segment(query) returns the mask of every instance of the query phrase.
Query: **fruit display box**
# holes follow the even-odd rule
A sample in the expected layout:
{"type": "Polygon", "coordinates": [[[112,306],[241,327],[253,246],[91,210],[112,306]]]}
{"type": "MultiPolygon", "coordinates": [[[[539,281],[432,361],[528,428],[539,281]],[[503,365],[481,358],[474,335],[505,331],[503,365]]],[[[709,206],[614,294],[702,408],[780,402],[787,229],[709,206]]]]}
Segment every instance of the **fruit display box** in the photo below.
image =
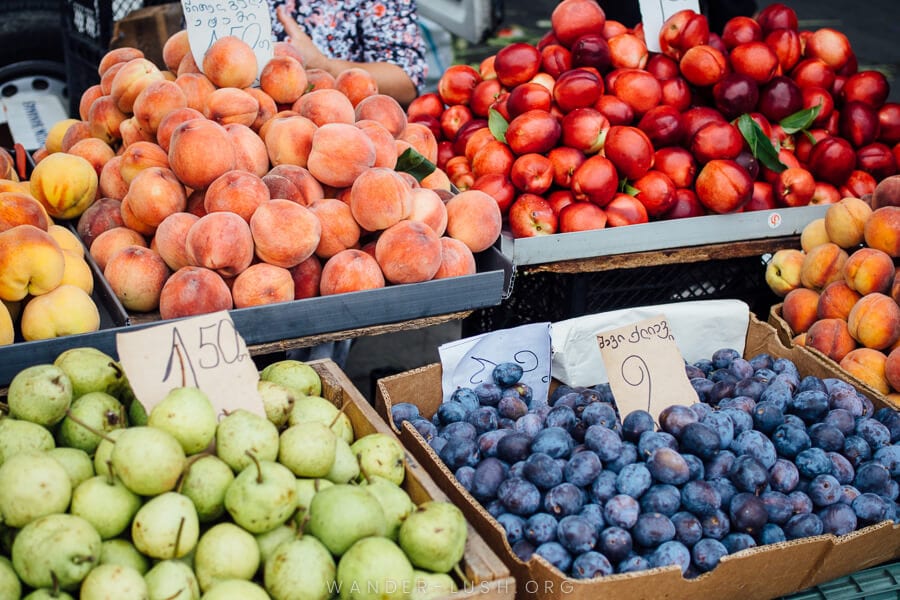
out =
{"type": "MultiPolygon", "coordinates": [[[[519,585],[517,597],[546,600],[564,597],[576,600],[600,597],[689,599],[708,598],[772,598],[797,592],[842,576],[895,559],[900,555],[900,526],[887,521],[860,529],[844,536],[822,535],[748,549],[725,557],[712,571],[691,579],[684,578],[677,567],[660,568],[587,580],[568,579],[541,557],[532,557],[526,564],[513,553],[503,529],[459,483],[435,453],[410,424],[404,424],[398,434],[405,447],[418,459],[453,502],[464,508],[467,517],[490,545],[500,553],[519,585]]],[[[393,403],[408,402],[416,404],[424,417],[433,415],[442,401],[441,364],[434,364],[379,380],[375,407],[390,423],[390,410],[393,403]]],[[[751,314],[746,339],[744,356],[752,356],[764,352],[792,360],[802,375],[842,378],[842,373],[831,364],[797,347],[789,348],[780,343],[776,329],[751,314]]],[[[879,398],[870,396],[876,408],[884,406],[879,398]]]]}

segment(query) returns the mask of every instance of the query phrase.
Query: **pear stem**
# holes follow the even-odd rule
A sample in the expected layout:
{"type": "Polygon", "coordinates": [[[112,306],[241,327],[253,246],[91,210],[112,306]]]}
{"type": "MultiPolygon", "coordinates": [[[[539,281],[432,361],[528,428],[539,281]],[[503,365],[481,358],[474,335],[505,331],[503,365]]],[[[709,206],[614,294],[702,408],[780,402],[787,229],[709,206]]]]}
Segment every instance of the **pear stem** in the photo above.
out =
{"type": "Polygon", "coordinates": [[[459,563],[456,563],[453,567],[453,572],[457,575],[463,584],[463,589],[469,588],[471,586],[471,582],[462,570],[459,563]]]}
{"type": "Polygon", "coordinates": [[[340,417],[345,411],[350,402],[342,402],[342,405],[339,410],[335,415],[333,419],[329,425],[329,429],[333,427],[336,424],[340,417]]]}
{"type": "Polygon", "coordinates": [[[116,371],[116,377],[121,378],[124,374],[122,367],[115,361],[110,361],[107,365],[115,371],[116,371]]]}
{"type": "Polygon", "coordinates": [[[114,468],[111,460],[107,458],[106,462],[107,466],[107,483],[114,486],[115,480],[114,468]]]}
{"type": "Polygon", "coordinates": [[[301,520],[297,525],[297,539],[302,538],[305,533],[305,528],[310,520],[309,510],[308,509],[301,520]]]}
{"type": "Polygon", "coordinates": [[[179,520],[179,524],[176,536],[174,549],[173,550],[173,559],[178,557],[179,546],[183,530],[185,523],[185,518],[183,517],[179,520]]]}
{"type": "Polygon", "coordinates": [[[258,459],[250,450],[246,450],[245,453],[255,464],[257,468],[258,473],[256,481],[258,485],[264,482],[262,474],[260,461],[258,459]]]}
{"type": "Polygon", "coordinates": [[[213,455],[207,451],[202,451],[188,457],[186,464],[179,478],[175,491],[179,493],[181,492],[185,479],[191,467],[199,460],[205,457],[213,455]]]}
{"type": "Polygon", "coordinates": [[[99,430],[83,421],[79,418],[73,415],[70,409],[66,409],[66,416],[78,425],[104,440],[115,443],[115,440],[104,432],[99,430]]]}

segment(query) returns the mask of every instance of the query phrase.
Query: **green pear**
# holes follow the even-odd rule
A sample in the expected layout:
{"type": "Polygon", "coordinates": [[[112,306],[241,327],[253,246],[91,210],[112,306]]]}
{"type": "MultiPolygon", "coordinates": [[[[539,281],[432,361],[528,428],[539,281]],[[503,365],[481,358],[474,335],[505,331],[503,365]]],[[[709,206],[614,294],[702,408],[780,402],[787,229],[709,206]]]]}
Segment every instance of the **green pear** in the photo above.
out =
{"type": "Polygon", "coordinates": [[[400,527],[409,514],[415,510],[416,506],[405,490],[394,483],[380,476],[372,476],[363,482],[362,487],[379,501],[387,522],[386,536],[396,541],[400,527]]]}
{"type": "Polygon", "coordinates": [[[21,584],[17,576],[10,560],[4,556],[0,556],[0,598],[12,600],[20,600],[22,592],[21,584]]]}
{"type": "Polygon", "coordinates": [[[297,477],[317,478],[327,475],[333,466],[335,459],[335,451],[338,438],[327,425],[317,422],[306,422],[290,426],[281,433],[279,447],[278,462],[289,468],[297,477]]]}
{"type": "Polygon", "coordinates": [[[62,420],[73,399],[72,382],[63,370],[51,364],[39,364],[24,368],[14,376],[7,391],[7,401],[10,413],[13,417],[45,426],[52,426],[62,420]]]}
{"type": "Polygon", "coordinates": [[[10,526],[20,528],[41,517],[52,514],[65,512],[70,502],[72,491],[68,474],[62,466],[45,452],[28,452],[15,455],[0,465],[0,521],[10,526]]]}
{"type": "Polygon", "coordinates": [[[148,426],[127,427],[115,440],[111,455],[113,471],[129,489],[137,494],[147,496],[157,495],[174,489],[180,476],[186,465],[186,457],[183,449],[178,440],[166,431],[148,426]]]}
{"type": "Polygon", "coordinates": [[[433,572],[442,573],[449,572],[462,558],[467,537],[467,523],[461,510],[450,502],[436,501],[428,501],[423,503],[405,519],[399,530],[398,540],[399,544],[414,565],[418,568],[433,572]]]}
{"type": "Polygon", "coordinates": [[[287,423],[291,410],[299,395],[288,387],[276,382],[261,379],[258,383],[257,387],[267,418],[279,429],[283,428],[287,423]]]}
{"type": "Polygon", "coordinates": [[[69,477],[73,489],[79,484],[95,475],[93,463],[91,458],[85,451],[76,448],[62,447],[57,447],[46,451],[48,455],[58,462],[66,471],[69,477]]]}
{"type": "Polygon", "coordinates": [[[226,491],[224,504],[226,509],[236,523],[251,533],[256,534],[271,530],[284,523],[295,511],[297,504],[296,478],[288,468],[274,461],[258,460],[254,459],[254,463],[242,470],[235,478],[226,491]]]}
{"type": "Polygon", "coordinates": [[[454,580],[449,574],[443,573],[432,573],[420,570],[414,570],[414,583],[411,598],[411,600],[430,600],[447,597],[457,591],[457,586],[454,580]]]}
{"type": "Polygon", "coordinates": [[[38,424],[9,417],[0,417],[0,465],[10,457],[16,454],[27,451],[42,451],[49,450],[55,447],[55,442],[51,433],[48,429],[38,424]]]}
{"type": "Polygon", "coordinates": [[[127,529],[136,513],[142,504],[142,499],[123,484],[120,479],[111,475],[95,476],[83,482],[73,490],[69,512],[85,519],[92,524],[104,540],[116,537],[127,529]]]}
{"type": "Polygon", "coordinates": [[[225,416],[219,423],[216,434],[216,454],[231,467],[236,474],[252,463],[249,453],[260,460],[273,461],[277,459],[279,444],[279,435],[278,430],[272,422],[261,416],[244,409],[238,409],[225,416]]]}
{"type": "Polygon", "coordinates": [[[398,485],[402,485],[405,475],[405,451],[397,438],[385,433],[376,432],[364,436],[356,440],[351,446],[351,450],[359,462],[360,472],[363,477],[381,476],[398,485]]]}
{"type": "MultiPolygon", "coordinates": [[[[260,534],[254,535],[259,549],[260,559],[261,564],[264,564],[274,553],[278,546],[285,542],[295,539],[298,535],[298,528],[290,524],[285,524],[279,526],[272,530],[260,534]]],[[[287,522],[292,524],[292,521],[287,522]]]]}
{"type": "Polygon", "coordinates": [[[320,377],[313,367],[301,361],[290,359],[285,359],[267,365],[259,374],[261,380],[277,382],[303,396],[317,396],[321,394],[322,388],[320,377]]]}
{"type": "Polygon", "coordinates": [[[307,530],[318,539],[335,555],[341,555],[355,542],[364,537],[385,535],[387,526],[384,513],[378,500],[361,487],[347,484],[337,484],[326,488],[317,492],[310,503],[307,530]]]}
{"type": "Polygon", "coordinates": [[[139,552],[129,540],[122,538],[116,538],[103,541],[101,548],[99,564],[114,564],[128,566],[135,569],[142,574],[146,573],[150,567],[150,559],[139,552]]]}
{"type": "Polygon", "coordinates": [[[257,572],[260,564],[260,555],[256,540],[252,534],[232,522],[222,522],[213,526],[203,534],[197,545],[194,560],[194,571],[201,590],[206,592],[222,581],[234,579],[251,580],[257,572]]]}
{"type": "Polygon", "coordinates": [[[331,469],[325,476],[326,479],[334,483],[348,483],[357,479],[360,473],[358,460],[353,453],[349,444],[342,437],[337,437],[337,441],[335,449],[335,459],[331,469]]]}
{"type": "Polygon", "coordinates": [[[30,593],[21,600],[74,600],[74,596],[62,591],[57,591],[50,589],[39,589],[30,593]]]}
{"type": "Polygon", "coordinates": [[[81,583],[79,594],[79,600],[104,600],[114,598],[118,600],[147,600],[148,594],[147,585],[142,574],[133,568],[125,565],[101,564],[92,569],[81,583]]]}
{"type": "Polygon", "coordinates": [[[320,396],[305,396],[297,399],[292,408],[287,422],[291,426],[304,422],[315,421],[328,425],[340,437],[350,444],[354,442],[354,434],[352,424],[348,416],[344,413],[330,401],[320,396]]]}
{"type": "Polygon", "coordinates": [[[334,585],[336,573],[336,566],[330,551],[318,540],[309,534],[281,543],[264,566],[263,580],[266,591],[276,600],[293,600],[299,598],[311,600],[327,600],[331,595],[334,585]]]}
{"type": "Polygon", "coordinates": [[[404,553],[395,542],[383,537],[367,537],[357,541],[342,555],[338,563],[336,578],[341,600],[384,600],[409,598],[412,591],[414,580],[414,568],[404,553]]]}
{"type": "Polygon", "coordinates": [[[164,430],[173,435],[182,446],[186,454],[193,454],[208,448],[216,433],[217,421],[216,410],[206,393],[198,387],[176,387],[169,391],[161,401],[153,407],[148,417],[147,425],[164,430]]]}
{"type": "Polygon", "coordinates": [[[136,399],[127,404],[127,414],[128,422],[132,425],[148,425],[148,414],[146,409],[142,403],[136,399]]]}
{"type": "Polygon", "coordinates": [[[196,511],[190,499],[176,492],[165,492],[146,501],[136,513],[131,525],[131,538],[136,548],[143,554],[156,559],[169,559],[182,557],[195,548],[199,537],[199,522],[196,511]]]}
{"type": "Polygon", "coordinates": [[[99,443],[95,452],[93,461],[94,465],[94,470],[97,475],[109,475],[111,472],[111,462],[112,452],[115,447],[115,440],[126,430],[122,428],[120,429],[113,429],[105,434],[105,438],[99,443]]]}
{"type": "Polygon", "coordinates": [[[97,391],[88,393],[78,397],[73,402],[66,416],[62,421],[57,432],[57,439],[60,445],[81,449],[90,454],[94,453],[102,438],[101,436],[113,430],[125,428],[127,424],[124,414],[124,407],[116,398],[109,394],[97,391]]]}
{"type": "Polygon", "coordinates": [[[98,533],[85,519],[69,514],[52,514],[31,522],[21,529],[13,542],[12,555],[13,566],[22,582],[33,588],[58,588],[66,591],[75,589],[81,581],[98,563],[102,540],[98,533]]]}
{"type": "Polygon", "coordinates": [[[264,588],[250,581],[239,579],[231,579],[219,583],[213,588],[203,594],[202,600],[271,600],[270,596],[265,592],[264,588]]]}
{"type": "Polygon", "coordinates": [[[125,380],[125,374],[119,363],[110,356],[98,349],[91,347],[77,347],[68,349],[58,355],[53,364],[67,374],[71,381],[74,399],[89,392],[98,391],[116,395],[125,380]]]}
{"type": "Polygon", "coordinates": [[[150,570],[145,573],[144,577],[148,590],[148,600],[199,600],[201,592],[195,574],[189,566],[178,560],[165,560],[156,563],[150,570]]]}
{"type": "Polygon", "coordinates": [[[322,489],[333,486],[332,482],[326,479],[316,478],[298,478],[296,482],[297,496],[297,511],[295,514],[295,521],[302,524],[308,512],[309,507],[313,497],[322,489]]]}
{"type": "Polygon", "coordinates": [[[226,463],[215,455],[198,455],[199,458],[191,459],[180,483],[180,492],[192,500],[195,506],[201,523],[211,522],[219,518],[225,511],[224,502],[225,492],[235,477],[234,473],[226,463]]]}

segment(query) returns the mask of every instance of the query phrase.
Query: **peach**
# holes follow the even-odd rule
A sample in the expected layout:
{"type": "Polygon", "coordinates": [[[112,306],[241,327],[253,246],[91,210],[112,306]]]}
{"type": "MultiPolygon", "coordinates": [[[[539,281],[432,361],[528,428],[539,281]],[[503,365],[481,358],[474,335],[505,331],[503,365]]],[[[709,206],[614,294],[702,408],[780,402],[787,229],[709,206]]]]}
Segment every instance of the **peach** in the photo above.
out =
{"type": "Polygon", "coordinates": [[[188,38],[188,33],[186,29],[181,29],[170,36],[164,43],[162,49],[162,58],[165,65],[170,71],[175,72],[184,56],[191,52],[190,46],[188,38]]]}
{"type": "Polygon", "coordinates": [[[874,210],[866,221],[864,228],[864,240],[867,247],[878,249],[895,258],[900,257],[900,206],[884,206],[874,210]]]}
{"type": "Polygon", "coordinates": [[[302,53],[288,41],[284,40],[280,41],[276,41],[273,45],[273,56],[289,56],[300,62],[302,64],[304,64],[304,59],[302,53]]]}
{"type": "Polygon", "coordinates": [[[312,175],[324,185],[340,188],[350,186],[364,172],[373,167],[375,160],[375,146],[367,135],[353,124],[334,122],[319,126],[314,133],[306,166],[312,175]]]}
{"type": "Polygon", "coordinates": [[[0,192],[0,233],[16,226],[25,224],[32,225],[46,232],[51,223],[49,216],[41,204],[29,194],[9,191],[10,192],[0,192]]]}
{"type": "Polygon", "coordinates": [[[124,226],[120,211],[121,201],[111,198],[101,198],[92,204],[79,218],[75,229],[84,244],[89,250],[95,238],[105,231],[114,227],[124,226]]]}
{"type": "Polygon", "coordinates": [[[890,289],[894,278],[895,270],[892,257],[880,249],[868,247],[863,247],[855,250],[848,258],[843,267],[843,273],[844,279],[850,288],[862,295],[866,295],[873,292],[887,293],[890,289]]]}
{"type": "Polygon", "coordinates": [[[375,146],[376,157],[373,166],[380,167],[395,168],[397,161],[397,155],[394,137],[380,122],[369,119],[366,119],[356,122],[356,126],[362,130],[368,136],[375,146]]]}
{"type": "Polygon", "coordinates": [[[59,285],[63,278],[65,263],[63,252],[56,240],[45,230],[24,223],[0,233],[0,299],[7,301],[18,301],[30,294],[35,295],[45,294],[59,285]]]}
{"type": "Polygon", "coordinates": [[[817,319],[817,307],[819,300],[819,292],[801,287],[792,290],[786,294],[782,305],[781,316],[790,328],[793,335],[806,332],[817,319]]]}
{"type": "Polygon", "coordinates": [[[122,160],[121,156],[115,156],[106,163],[102,168],[99,176],[98,187],[98,196],[104,198],[108,198],[120,200],[124,197],[128,189],[128,184],[124,179],[121,174],[120,168],[122,160]]]}
{"type": "Polygon", "coordinates": [[[900,391],[900,347],[892,349],[887,356],[885,367],[885,375],[889,384],[894,391],[900,391]]]}
{"type": "Polygon", "coordinates": [[[408,219],[414,221],[420,221],[428,225],[438,236],[442,236],[446,230],[447,222],[447,209],[439,194],[435,191],[428,188],[418,187],[412,189],[412,207],[408,219]]]}
{"type": "Polygon", "coordinates": [[[92,294],[94,286],[94,276],[90,266],[83,255],[79,255],[72,252],[64,251],[64,273],[60,285],[73,285],[83,290],[88,294],[92,294]]]}
{"type": "Polygon", "coordinates": [[[207,187],[204,199],[204,207],[207,214],[219,211],[229,211],[236,214],[249,223],[252,216],[259,206],[270,198],[269,190],[261,178],[254,174],[246,171],[231,170],[218,177],[207,187]]]}
{"type": "Polygon", "coordinates": [[[76,233],[64,226],[54,223],[48,227],[47,232],[57,243],[63,251],[75,254],[79,256],[84,256],[84,246],[76,233]]]}
{"type": "Polygon", "coordinates": [[[129,186],[129,190],[122,202],[127,203],[135,218],[155,229],[165,218],[174,213],[186,210],[187,195],[184,186],[170,169],[163,167],[150,167],[139,172],[129,186]]]}
{"type": "Polygon", "coordinates": [[[273,199],[264,202],[257,208],[249,222],[255,245],[257,256],[265,262],[286,269],[295,266],[313,254],[319,245],[323,228],[319,217],[307,207],[286,199],[273,199]]]}
{"type": "Polygon", "coordinates": [[[335,76],[334,87],[348,97],[355,108],[364,98],[365,98],[379,93],[377,81],[373,75],[368,71],[360,67],[350,67],[340,72],[335,76]]]}
{"type": "Polygon", "coordinates": [[[102,171],[104,165],[115,156],[115,151],[105,142],[98,138],[89,137],[76,142],[68,151],[69,154],[82,157],[86,160],[93,166],[98,178],[102,171]]]}
{"type": "Polygon", "coordinates": [[[167,152],[157,144],[146,141],[142,141],[131,144],[121,154],[120,172],[125,182],[130,185],[133,180],[142,170],[153,167],[169,169],[169,160],[167,152]]]}
{"type": "Polygon", "coordinates": [[[216,122],[204,119],[193,119],[182,123],[175,128],[171,136],[168,157],[171,168],[182,182],[187,186],[194,189],[204,189],[218,177],[234,168],[236,159],[233,146],[224,127],[216,122]]]}
{"type": "Polygon", "coordinates": [[[89,109],[94,100],[104,95],[101,85],[99,83],[90,86],[83,92],[79,102],[79,117],[84,121],[88,121],[89,109]]]}
{"type": "Polygon", "coordinates": [[[92,136],[100,139],[110,144],[113,144],[121,139],[120,125],[129,116],[116,106],[114,99],[109,95],[105,95],[98,98],[92,103],[88,113],[88,120],[92,136]]]}
{"type": "Polygon", "coordinates": [[[122,200],[120,206],[120,210],[125,227],[133,230],[150,239],[155,232],[155,226],[144,222],[137,218],[132,211],[130,202],[127,195],[122,200]]]}
{"type": "Polygon", "coordinates": [[[326,70],[318,68],[308,68],[306,72],[310,88],[310,91],[321,89],[332,89],[335,87],[336,77],[326,70]]]}
{"type": "Polygon", "coordinates": [[[162,149],[168,153],[171,136],[175,128],[182,123],[189,120],[198,118],[205,119],[204,114],[194,108],[187,107],[173,110],[163,117],[158,126],[156,132],[156,138],[157,142],[162,149]]]}
{"type": "Polygon", "coordinates": [[[322,263],[318,256],[314,255],[297,265],[289,269],[294,282],[294,299],[302,299],[319,296],[319,291],[322,269],[322,263]]]}
{"type": "Polygon", "coordinates": [[[112,82],[119,70],[125,65],[124,61],[110,66],[101,76],[100,85],[104,95],[111,95],[112,82]]]}
{"type": "Polygon", "coordinates": [[[381,167],[371,167],[360,174],[351,184],[349,205],[353,216],[362,228],[368,231],[384,230],[409,216],[412,209],[412,187],[394,170],[381,167]]]}
{"type": "Polygon", "coordinates": [[[217,89],[208,96],[205,114],[209,119],[223,125],[231,123],[239,123],[249,127],[255,122],[259,111],[259,103],[255,96],[239,88],[227,87],[217,89]]]}
{"type": "Polygon", "coordinates": [[[354,108],[349,98],[336,89],[321,89],[308,92],[300,96],[293,104],[291,108],[303,116],[309,119],[319,126],[330,123],[337,123],[352,124],[357,120],[354,108]]]}
{"type": "Polygon", "coordinates": [[[0,301],[0,346],[12,344],[15,340],[16,333],[14,323],[15,318],[12,314],[12,312],[5,302],[0,301]]]}
{"type": "Polygon", "coordinates": [[[124,63],[137,58],[142,58],[145,56],[142,50],[132,47],[122,47],[108,50],[101,58],[98,64],[97,73],[102,77],[110,67],[117,64],[124,63]]]}
{"type": "Polygon", "coordinates": [[[846,354],[857,347],[856,341],[850,334],[846,320],[834,318],[819,320],[812,324],[806,333],[805,346],[816,349],[836,362],[840,361],[846,354]]]}
{"type": "MultiPolygon", "coordinates": [[[[59,142],[59,151],[68,152],[73,145],[77,142],[91,137],[90,126],[87,120],[77,120],[72,124],[66,128],[61,140],[59,142]]],[[[49,132],[48,137],[45,142],[45,146],[50,152],[50,147],[46,144],[50,141],[49,132]]],[[[55,124],[51,130],[51,131],[60,124],[55,124]]],[[[62,120],[60,123],[66,122],[62,120]]]]}
{"type": "Polygon", "coordinates": [[[848,373],[882,394],[887,394],[892,390],[886,375],[887,356],[881,351],[864,347],[851,350],[839,363],[840,367],[848,373]]]}
{"type": "Polygon", "coordinates": [[[403,220],[384,230],[378,238],[375,248],[375,257],[387,281],[396,284],[421,282],[430,280],[441,266],[442,248],[439,237],[430,226],[418,221],[403,220]]]}
{"type": "Polygon", "coordinates": [[[99,182],[97,173],[91,163],[79,156],[59,152],[47,156],[34,167],[30,179],[30,194],[41,203],[51,217],[61,219],[72,219],[78,217],[95,201],[99,182]]]}
{"type": "Polygon", "coordinates": [[[312,147],[312,140],[319,127],[312,121],[304,116],[297,115],[285,117],[274,117],[267,124],[264,139],[270,161],[273,166],[284,164],[289,164],[306,167],[312,147]]]}
{"type": "Polygon", "coordinates": [[[381,122],[392,134],[396,138],[400,138],[408,123],[407,115],[403,108],[395,98],[386,94],[378,93],[363,98],[355,106],[354,112],[356,121],[370,119],[381,122]]]}
{"type": "Polygon", "coordinates": [[[154,133],[144,130],[133,116],[123,120],[120,124],[121,147],[124,148],[138,141],[147,141],[155,143],[156,139],[154,133]]]}
{"type": "Polygon", "coordinates": [[[118,71],[112,81],[109,95],[114,99],[118,108],[124,113],[133,113],[133,105],[138,95],[153,82],[166,80],[163,73],[153,62],[145,58],[134,58],[123,65],[118,71]]]}
{"type": "Polygon", "coordinates": [[[231,291],[222,277],[214,271],[203,267],[185,266],[174,272],[167,280],[162,288],[159,300],[159,311],[161,319],[170,319],[215,312],[233,309],[233,300],[231,291]]]}
{"type": "Polygon", "coordinates": [[[273,98],[258,87],[248,87],[243,90],[257,100],[259,106],[256,117],[250,126],[252,130],[258,133],[264,124],[278,113],[278,108],[273,98]]]}
{"type": "Polygon", "coordinates": [[[89,252],[101,271],[105,268],[107,262],[110,256],[123,247],[131,245],[148,246],[147,242],[143,235],[129,228],[123,226],[121,227],[113,227],[97,235],[90,247],[89,252]]]}
{"type": "Polygon", "coordinates": [[[327,259],[343,250],[354,247],[358,244],[361,233],[360,227],[352,214],[350,206],[343,201],[333,198],[320,198],[308,204],[309,210],[319,219],[321,226],[321,232],[319,241],[314,253],[321,258],[327,259]]]}
{"type": "Polygon", "coordinates": [[[502,221],[502,216],[497,202],[488,194],[480,190],[470,189],[459,193],[448,201],[446,205],[448,214],[447,235],[463,242],[475,253],[483,251],[493,245],[500,236],[502,221]]]}
{"type": "Polygon", "coordinates": [[[372,255],[357,249],[347,249],[337,253],[326,261],[322,269],[320,284],[320,294],[324,296],[370,289],[376,289],[385,287],[385,279],[379,264],[372,255]]]}
{"type": "Polygon", "coordinates": [[[182,58],[175,73],[176,75],[176,79],[182,75],[187,74],[201,74],[202,72],[194,58],[193,53],[187,53],[182,58]]]}
{"type": "Polygon", "coordinates": [[[198,220],[199,216],[186,212],[174,212],[161,221],[156,230],[152,241],[156,249],[167,265],[173,272],[190,264],[185,245],[187,232],[194,223],[198,220]]]}
{"type": "Polygon", "coordinates": [[[864,232],[865,224],[869,216],[873,212],[871,205],[859,198],[851,197],[845,197],[836,203],[829,205],[825,213],[825,228],[830,240],[845,249],[857,246],[864,241],[864,232]]]}
{"type": "Polygon", "coordinates": [[[135,98],[132,110],[134,117],[143,130],[156,133],[162,119],[175,110],[188,107],[186,95],[180,86],[173,81],[161,80],[150,84],[135,98]]]}
{"type": "Polygon", "coordinates": [[[816,312],[818,319],[831,318],[839,318],[846,321],[850,311],[857,301],[861,298],[861,294],[849,287],[846,282],[842,280],[838,280],[831,283],[824,287],[819,296],[816,312]]]}
{"type": "Polygon", "coordinates": [[[269,189],[271,198],[284,198],[298,203],[307,206],[317,200],[324,198],[324,190],[321,183],[304,167],[290,164],[282,164],[273,167],[261,178],[269,189]]]}
{"type": "Polygon", "coordinates": [[[205,198],[205,190],[192,190],[188,196],[186,211],[199,217],[201,217],[207,214],[204,206],[205,198]]]}
{"type": "Polygon", "coordinates": [[[30,299],[25,305],[22,311],[20,326],[23,339],[29,341],[50,339],[63,336],[87,333],[98,331],[100,324],[100,316],[96,305],[90,295],[77,286],[67,284],[58,286],[45,294],[30,299]]]}
{"type": "Polygon", "coordinates": [[[248,126],[237,123],[231,123],[224,126],[232,143],[235,154],[235,169],[249,172],[261,178],[268,172],[270,164],[265,144],[259,136],[248,126]]]}
{"type": "Polygon", "coordinates": [[[436,167],[430,174],[426,176],[419,182],[422,187],[434,190],[440,193],[451,194],[452,185],[447,174],[443,169],[436,167]]]}
{"type": "Polygon", "coordinates": [[[254,126],[252,127],[264,142],[266,139],[267,133],[270,128],[273,121],[277,121],[279,119],[294,116],[300,116],[298,112],[288,109],[283,110],[279,110],[276,112],[258,127],[258,129],[254,126]]]}
{"type": "Polygon", "coordinates": [[[252,263],[254,255],[254,245],[249,223],[234,212],[214,212],[206,215],[197,220],[188,231],[185,242],[187,254],[192,264],[212,269],[225,278],[236,276],[252,263]]]}
{"type": "Polygon", "coordinates": [[[278,104],[292,104],[307,90],[308,82],[305,70],[301,62],[290,56],[273,56],[264,66],[259,76],[259,83],[261,90],[267,94],[278,104]]]}
{"type": "Polygon", "coordinates": [[[292,275],[288,269],[263,262],[251,265],[234,279],[231,290],[235,308],[240,308],[270,304],[294,300],[294,283],[292,275]]]}
{"type": "Polygon", "coordinates": [[[103,271],[105,278],[118,299],[127,310],[138,312],[149,312],[157,309],[162,288],[171,273],[168,266],[158,253],[146,247],[132,245],[121,248],[110,257],[103,271]]]}
{"type": "Polygon", "coordinates": [[[772,256],[765,269],[765,280],[770,289],[777,295],[783,297],[792,290],[801,287],[800,275],[802,265],[807,255],[803,251],[792,248],[784,248],[776,251],[772,256]]]}
{"type": "Polygon", "coordinates": [[[442,258],[441,265],[432,279],[438,279],[457,276],[471,275],[476,273],[476,262],[472,251],[463,242],[443,235],[440,239],[442,247],[442,258]]]}
{"type": "MultiPolygon", "coordinates": [[[[406,142],[419,153],[432,163],[437,164],[438,160],[438,144],[433,132],[426,125],[416,122],[412,122],[407,124],[404,129],[398,137],[398,141],[406,142]]],[[[398,154],[402,153],[402,149],[398,154]]]]}
{"type": "Polygon", "coordinates": [[[225,36],[218,39],[210,45],[202,59],[202,71],[216,87],[223,88],[229,87],[238,88],[250,87],[256,79],[259,73],[257,58],[251,46],[236,36],[225,36]]]}
{"type": "Polygon", "coordinates": [[[848,258],[847,252],[840,246],[832,241],[815,247],[805,255],[800,272],[800,281],[803,286],[811,289],[820,290],[830,283],[843,278],[843,266],[848,258]]]}
{"type": "Polygon", "coordinates": [[[188,73],[180,74],[176,77],[175,82],[181,89],[185,96],[187,107],[191,108],[201,113],[204,113],[208,96],[217,88],[204,74],[197,72],[188,73]]]}
{"type": "Polygon", "coordinates": [[[847,320],[850,333],[853,338],[863,346],[874,349],[881,350],[891,347],[900,337],[900,307],[894,299],[882,293],[874,292],[860,298],[851,310],[847,320]]]}

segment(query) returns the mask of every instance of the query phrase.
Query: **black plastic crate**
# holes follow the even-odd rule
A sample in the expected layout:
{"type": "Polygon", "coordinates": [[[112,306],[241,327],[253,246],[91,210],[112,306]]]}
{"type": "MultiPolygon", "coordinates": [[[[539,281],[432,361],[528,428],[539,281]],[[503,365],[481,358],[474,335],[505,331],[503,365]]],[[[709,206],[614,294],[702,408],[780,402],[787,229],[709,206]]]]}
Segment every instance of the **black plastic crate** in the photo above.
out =
{"type": "Polygon", "coordinates": [[[900,597],[900,562],[896,562],[863,570],[819,585],[790,596],[786,596],[782,600],[893,600],[900,597]]]}

